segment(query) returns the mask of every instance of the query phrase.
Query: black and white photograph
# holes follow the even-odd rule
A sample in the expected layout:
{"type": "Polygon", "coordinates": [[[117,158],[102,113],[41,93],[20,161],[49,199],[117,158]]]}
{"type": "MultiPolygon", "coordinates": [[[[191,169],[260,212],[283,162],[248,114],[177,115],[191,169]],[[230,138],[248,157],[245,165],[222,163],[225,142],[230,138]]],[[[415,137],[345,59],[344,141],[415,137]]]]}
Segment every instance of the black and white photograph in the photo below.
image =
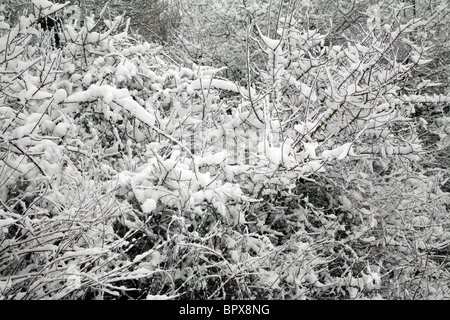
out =
{"type": "Polygon", "coordinates": [[[168,317],[206,319],[254,316],[264,319],[280,319],[290,300],[298,311],[304,301],[343,300],[450,300],[450,0],[0,0],[0,300],[145,300],[168,317]]]}

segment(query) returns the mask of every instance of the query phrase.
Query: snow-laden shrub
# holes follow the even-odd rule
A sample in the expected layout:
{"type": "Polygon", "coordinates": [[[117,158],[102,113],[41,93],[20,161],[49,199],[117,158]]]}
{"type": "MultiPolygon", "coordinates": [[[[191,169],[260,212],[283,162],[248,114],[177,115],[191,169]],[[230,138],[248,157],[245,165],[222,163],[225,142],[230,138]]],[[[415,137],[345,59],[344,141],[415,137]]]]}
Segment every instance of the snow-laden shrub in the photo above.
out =
{"type": "Polygon", "coordinates": [[[216,180],[199,167],[219,163],[213,156],[196,158],[181,139],[197,130],[205,115],[211,118],[211,102],[203,103],[200,90],[199,72],[168,65],[158,56],[160,49],[147,43],[133,43],[126,33],[128,25],[121,25],[121,18],[103,22],[107,29],[100,30],[93,17],[87,16],[83,27],[74,19],[67,20],[61,33],[62,48],[53,47],[50,35],[36,27],[38,20],[65,7],[38,0],[33,2],[33,14],[21,18],[19,24],[13,27],[2,24],[2,107],[1,111],[2,149],[1,175],[2,225],[2,296],[9,299],[30,298],[76,298],[118,294],[117,283],[165,273],[154,269],[167,258],[153,246],[163,241],[164,247],[172,246],[170,239],[172,226],[185,231],[190,223],[203,233],[209,232],[214,219],[226,226],[236,225],[241,218],[239,209],[244,195],[236,184],[216,180]],[[178,225],[173,219],[192,219],[178,225]],[[152,268],[149,258],[159,256],[152,268]]]}
{"type": "Polygon", "coordinates": [[[35,0],[33,14],[20,18],[20,22],[12,27],[3,22],[1,32],[0,49],[3,58],[0,63],[2,107],[0,113],[1,142],[0,187],[1,202],[0,217],[1,232],[0,251],[1,267],[0,294],[3,299],[42,299],[81,298],[87,293],[94,297],[99,297],[103,294],[118,295],[114,282],[143,276],[142,272],[129,271],[130,263],[123,255],[130,248],[130,244],[116,235],[113,224],[117,217],[131,210],[129,206],[117,202],[112,190],[106,190],[95,173],[102,165],[92,154],[86,154],[71,145],[78,141],[78,127],[67,107],[63,102],[71,92],[68,84],[80,70],[81,65],[75,62],[74,51],[68,42],[62,50],[53,48],[51,41],[52,35],[44,36],[42,30],[36,28],[38,20],[61,9],[65,6],[35,0]]]}
{"type": "MultiPolygon", "coordinates": [[[[423,255],[432,260],[428,266],[431,270],[443,270],[433,275],[441,280],[434,281],[426,268],[415,266],[418,271],[401,280],[386,280],[383,285],[400,287],[401,292],[394,293],[403,298],[441,298],[448,293],[448,286],[441,284],[448,280],[448,271],[441,268],[442,260],[436,252],[445,252],[449,233],[442,232],[448,225],[448,195],[441,186],[449,179],[445,171],[433,175],[421,167],[425,154],[419,128],[426,122],[415,117],[415,108],[428,102],[445,106],[449,99],[444,90],[429,96],[420,92],[423,85],[434,86],[430,81],[420,84],[404,81],[432,61],[433,53],[424,45],[429,27],[440,21],[447,7],[443,4],[427,19],[394,20],[403,7],[394,7],[390,22],[340,45],[325,45],[328,38],[316,29],[300,29],[301,23],[294,14],[279,20],[277,34],[272,37],[266,35],[267,21],[262,29],[254,21],[234,35],[243,38],[244,54],[238,57],[231,54],[223,55],[241,62],[241,70],[252,90],[241,89],[242,101],[235,101],[231,119],[223,125],[227,137],[240,141],[242,171],[234,177],[244,192],[263,201],[250,205],[245,218],[252,225],[248,230],[265,233],[275,242],[285,242],[294,232],[313,233],[311,243],[329,240],[333,247],[347,245],[355,251],[349,255],[343,250],[322,252],[329,260],[327,271],[317,274],[318,284],[327,283],[319,289],[307,289],[309,296],[321,297],[342,295],[356,298],[371,292],[366,286],[359,287],[356,275],[364,275],[365,270],[376,270],[392,277],[423,255]],[[406,253],[400,262],[391,260],[400,243],[396,238],[400,238],[406,253]],[[379,252],[375,257],[360,258],[372,250],[379,252]],[[425,225],[416,222],[430,215],[425,225]],[[311,214],[303,214],[299,208],[308,208],[311,214]],[[266,55],[266,65],[262,66],[261,54],[266,55]],[[259,48],[256,62],[254,44],[259,48]]],[[[191,39],[185,49],[193,48],[201,53],[210,52],[191,39]]],[[[394,296],[378,282],[378,288],[385,298],[394,296]]],[[[199,42],[214,45],[214,34],[209,38],[200,38],[199,42]]],[[[446,140],[444,117],[441,123],[441,139],[446,140]]],[[[270,263],[267,268],[279,275],[273,279],[284,279],[270,263]]],[[[210,76],[204,81],[211,84],[216,80],[210,76]]],[[[235,12],[227,9],[228,17],[232,18],[235,12]]],[[[263,3],[258,7],[267,15],[263,3]]],[[[219,45],[216,49],[228,52],[219,45]]]]}
{"type": "Polygon", "coordinates": [[[33,13],[11,27],[2,19],[0,45],[0,153],[0,296],[5,299],[162,298],[208,299],[407,298],[449,298],[448,273],[441,258],[448,244],[448,195],[438,187],[446,179],[445,173],[429,176],[417,165],[423,147],[417,133],[419,126],[411,117],[416,103],[449,101],[446,95],[427,96],[401,88],[397,81],[427,59],[427,52],[410,40],[412,63],[397,62],[392,46],[422,22],[394,25],[384,38],[374,37],[340,46],[324,46],[325,36],[314,30],[297,28],[291,15],[268,37],[257,24],[247,29],[248,44],[259,48],[258,69],[249,73],[251,59],[243,64],[247,88],[222,77],[225,70],[193,64],[188,68],[172,63],[161,47],[134,39],[128,35],[130,22],[122,17],[101,20],[94,16],[84,16],[84,24],[69,16],[60,31],[61,47],[52,44],[52,35],[37,28],[37,20],[68,8],[42,0],[33,0],[33,13]]]}
{"type": "MultiPolygon", "coordinates": [[[[421,38],[417,36],[415,44],[409,35],[433,23],[425,19],[414,19],[407,22],[390,25],[384,30],[370,33],[361,41],[356,40],[340,46],[324,46],[326,37],[315,30],[297,29],[298,21],[290,17],[281,20],[277,38],[270,38],[264,35],[257,26],[249,28],[248,38],[253,38],[267,57],[267,67],[259,70],[260,76],[253,81],[254,93],[247,95],[248,125],[240,134],[245,136],[254,126],[264,132],[264,156],[269,162],[258,161],[253,168],[264,176],[264,170],[272,168],[257,184],[258,198],[262,196],[271,197],[276,205],[295,198],[293,178],[311,179],[327,197],[315,195],[315,202],[311,208],[316,217],[306,219],[316,224],[306,225],[318,235],[314,242],[334,238],[333,245],[346,243],[355,251],[353,256],[340,253],[339,265],[329,264],[330,269],[317,279],[328,284],[321,294],[336,294],[345,287],[352,299],[362,292],[354,290],[352,275],[361,273],[360,256],[370,251],[379,252],[377,256],[365,259],[365,263],[381,266],[388,260],[390,266],[384,266],[385,274],[397,274],[398,262],[391,261],[390,255],[398,251],[398,246],[404,246],[406,254],[401,263],[409,266],[409,261],[421,258],[431,260],[428,266],[431,270],[441,270],[442,258],[432,258],[448,244],[448,233],[442,231],[449,225],[447,215],[449,195],[440,188],[447,178],[445,173],[431,176],[418,165],[424,155],[418,129],[421,123],[413,117],[416,104],[431,103],[445,105],[450,100],[447,94],[422,95],[408,85],[402,85],[401,79],[406,77],[418,67],[430,62],[428,49],[420,45],[421,38]],[[411,49],[406,59],[397,61],[397,42],[408,44],[411,49]],[[345,273],[349,278],[343,282],[345,273]]],[[[448,279],[448,271],[434,273],[418,266],[417,275],[409,275],[405,281],[388,281],[390,288],[393,282],[402,289],[401,297],[418,298],[444,297],[448,292],[448,286],[441,284],[448,279]],[[431,274],[441,280],[433,281],[431,274]],[[427,284],[434,289],[425,290],[427,284]]],[[[286,231],[290,208],[285,208],[276,218],[277,231],[286,231]]],[[[280,210],[274,206],[266,210],[268,217],[280,210]]],[[[332,250],[325,254],[332,262],[336,256],[332,250]]],[[[379,284],[384,296],[391,296],[379,284]]],[[[251,180],[258,181],[254,172],[251,180]]],[[[265,218],[265,227],[271,221],[265,218]]]]}

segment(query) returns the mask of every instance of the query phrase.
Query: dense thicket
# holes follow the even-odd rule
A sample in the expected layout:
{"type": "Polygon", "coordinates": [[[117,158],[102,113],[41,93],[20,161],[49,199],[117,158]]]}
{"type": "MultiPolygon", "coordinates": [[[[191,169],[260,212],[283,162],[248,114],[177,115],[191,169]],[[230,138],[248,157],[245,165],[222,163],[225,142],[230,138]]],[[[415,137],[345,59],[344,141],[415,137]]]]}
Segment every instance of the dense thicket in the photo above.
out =
{"type": "Polygon", "coordinates": [[[157,17],[151,26],[136,5],[145,1],[115,1],[101,8],[96,1],[79,1],[74,4],[34,0],[15,3],[6,0],[0,9],[0,138],[0,297],[4,299],[111,299],[115,298],[262,299],[450,299],[449,240],[449,90],[448,39],[449,5],[435,1],[269,1],[147,1],[157,17]],[[41,24],[49,17],[59,22],[53,28],[41,24]]]}

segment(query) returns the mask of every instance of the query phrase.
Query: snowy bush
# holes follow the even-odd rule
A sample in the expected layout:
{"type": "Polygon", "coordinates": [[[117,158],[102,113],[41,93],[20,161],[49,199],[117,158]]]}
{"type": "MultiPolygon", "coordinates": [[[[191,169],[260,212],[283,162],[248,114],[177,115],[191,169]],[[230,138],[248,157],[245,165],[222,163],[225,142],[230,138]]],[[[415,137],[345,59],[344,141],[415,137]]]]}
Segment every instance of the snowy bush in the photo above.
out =
{"type": "MultiPolygon", "coordinates": [[[[29,12],[14,24],[4,18],[0,22],[0,295],[2,299],[113,299],[117,298],[250,299],[371,299],[445,299],[450,296],[448,262],[444,259],[449,241],[449,194],[444,191],[449,171],[424,165],[424,130],[435,132],[442,150],[448,147],[448,117],[437,117],[429,130],[426,119],[414,117],[416,109],[425,104],[448,105],[450,97],[443,92],[424,92],[420,89],[434,84],[405,82],[411,74],[431,62],[434,53],[415,35],[442,16],[394,22],[383,29],[366,30],[366,36],[338,44],[326,44],[328,35],[299,23],[289,6],[280,5],[275,19],[261,25],[258,20],[242,21],[243,50],[233,66],[245,76],[245,82],[229,80],[224,65],[176,64],[165,48],[133,38],[130,33],[131,20],[125,16],[107,18],[108,6],[82,18],[66,4],[53,4],[45,0],[32,0],[29,12]],[[37,23],[47,16],[58,17],[63,22],[59,30],[42,30],[37,23]],[[398,59],[398,51],[404,45],[407,56],[398,59]],[[59,47],[53,42],[55,31],[61,40],[59,47]]],[[[252,2],[248,17],[267,14],[267,3],[252,2]]]]}

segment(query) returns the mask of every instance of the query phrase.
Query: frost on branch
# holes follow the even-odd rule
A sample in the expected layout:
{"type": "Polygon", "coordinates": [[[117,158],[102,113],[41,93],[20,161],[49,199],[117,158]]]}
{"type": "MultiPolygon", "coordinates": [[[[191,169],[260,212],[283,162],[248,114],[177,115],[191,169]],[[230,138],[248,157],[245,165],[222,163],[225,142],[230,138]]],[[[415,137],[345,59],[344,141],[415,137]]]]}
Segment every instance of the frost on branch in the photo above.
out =
{"type": "Polygon", "coordinates": [[[442,258],[448,248],[448,170],[429,164],[423,159],[438,160],[438,151],[429,156],[428,150],[445,151],[448,146],[448,117],[442,115],[449,100],[444,81],[422,77],[414,83],[412,76],[428,69],[436,52],[425,42],[428,23],[437,23],[441,16],[433,13],[427,21],[407,18],[397,10],[388,31],[385,5],[362,8],[358,12],[378,12],[354,38],[329,44],[330,34],[299,20],[300,9],[312,10],[312,5],[274,2],[272,10],[266,2],[254,1],[226,13],[229,19],[241,12],[243,51],[235,50],[234,73],[238,65],[245,80],[227,77],[228,66],[207,67],[196,63],[178,65],[168,49],[132,38],[129,19],[108,17],[106,7],[99,17],[87,14],[82,23],[74,16],[64,19],[60,47],[52,46],[51,35],[36,27],[38,15],[57,15],[67,8],[47,1],[32,1],[32,14],[19,18],[17,24],[0,19],[0,297],[7,299],[104,299],[127,298],[242,299],[403,298],[449,298],[448,273],[442,258]],[[431,118],[423,106],[433,106],[436,117],[431,118]],[[266,20],[268,11],[277,13],[266,20]]]}

